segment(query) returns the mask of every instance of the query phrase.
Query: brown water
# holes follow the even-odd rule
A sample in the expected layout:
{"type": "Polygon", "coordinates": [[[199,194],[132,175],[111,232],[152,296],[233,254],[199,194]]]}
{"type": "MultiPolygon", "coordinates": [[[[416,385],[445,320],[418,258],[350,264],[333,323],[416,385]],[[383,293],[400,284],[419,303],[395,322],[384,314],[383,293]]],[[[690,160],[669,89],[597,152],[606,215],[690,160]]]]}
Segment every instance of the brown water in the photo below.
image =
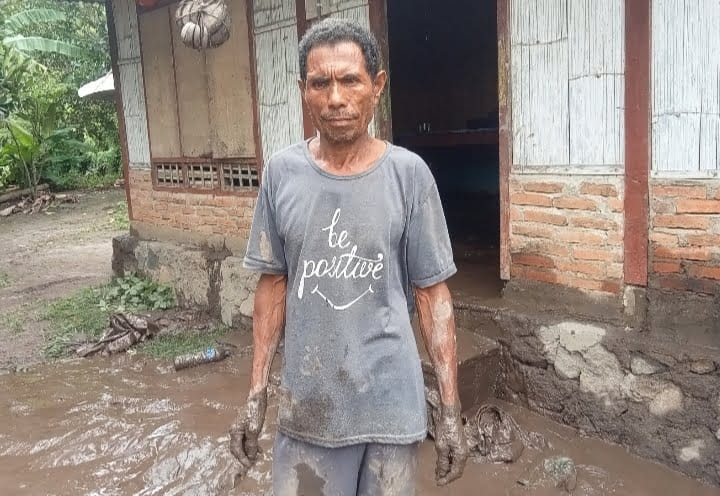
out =
{"type": "MultiPolygon", "coordinates": [[[[275,422],[270,422],[261,442],[263,457],[245,480],[234,482],[237,465],[228,450],[227,428],[235,416],[235,409],[245,397],[250,358],[236,356],[221,363],[175,372],[172,365],[134,356],[77,360],[41,366],[25,373],[0,375],[0,494],[17,495],[262,495],[270,486],[271,445],[275,422]]],[[[469,463],[463,479],[447,488],[437,489],[432,480],[434,456],[432,443],[422,445],[418,495],[526,495],[560,494],[555,489],[520,487],[516,479],[532,477],[532,468],[552,454],[570,455],[578,465],[578,495],[697,496],[720,495],[720,489],[704,486],[660,466],[629,455],[623,449],[594,440],[578,438],[573,431],[511,406],[521,425],[544,433],[554,447],[545,452],[527,451],[516,465],[480,465],[469,463]]],[[[234,343],[247,346],[247,336],[235,335],[234,343]]],[[[268,417],[274,419],[277,409],[273,397],[268,417]]]]}

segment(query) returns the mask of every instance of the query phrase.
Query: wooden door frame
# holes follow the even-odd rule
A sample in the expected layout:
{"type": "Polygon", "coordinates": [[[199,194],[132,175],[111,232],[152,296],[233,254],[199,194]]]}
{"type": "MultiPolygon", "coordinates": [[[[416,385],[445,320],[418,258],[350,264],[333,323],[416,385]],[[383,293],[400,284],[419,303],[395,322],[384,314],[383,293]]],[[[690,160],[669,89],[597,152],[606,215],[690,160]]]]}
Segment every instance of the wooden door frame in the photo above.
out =
{"type": "Polygon", "coordinates": [[[509,281],[511,274],[510,237],[510,174],[512,166],[512,146],[513,142],[512,127],[511,44],[511,0],[497,0],[498,69],[498,95],[499,124],[498,132],[499,154],[500,238],[500,278],[505,281],[509,281]]]}

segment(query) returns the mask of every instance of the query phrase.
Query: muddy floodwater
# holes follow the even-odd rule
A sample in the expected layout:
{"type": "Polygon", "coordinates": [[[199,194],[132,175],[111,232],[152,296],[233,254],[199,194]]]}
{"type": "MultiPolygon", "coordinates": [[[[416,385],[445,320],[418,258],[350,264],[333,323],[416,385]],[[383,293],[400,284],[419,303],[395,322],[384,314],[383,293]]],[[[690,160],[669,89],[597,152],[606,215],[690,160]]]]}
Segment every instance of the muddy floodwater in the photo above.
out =
{"type": "MultiPolygon", "coordinates": [[[[0,375],[0,495],[269,495],[273,421],[268,422],[261,444],[264,449],[261,460],[244,480],[235,481],[237,466],[228,449],[227,427],[235,417],[235,410],[245,397],[250,361],[247,355],[237,354],[224,362],[175,372],[172,365],[136,355],[71,361],[39,366],[26,372],[0,375]]],[[[531,487],[518,484],[517,480],[532,480],[535,468],[551,455],[571,456],[577,467],[577,487],[573,495],[691,496],[720,495],[720,489],[703,485],[655,464],[629,455],[624,449],[595,440],[580,438],[575,432],[516,407],[505,405],[525,428],[542,432],[553,446],[544,452],[526,450],[518,463],[510,465],[481,465],[470,462],[462,479],[448,488],[437,489],[432,480],[434,457],[432,442],[422,444],[418,495],[547,495],[563,493],[538,483],[531,487]]],[[[248,335],[235,334],[231,340],[242,348],[248,345],[248,335]]],[[[274,418],[278,410],[273,397],[268,418],[274,418]]]]}

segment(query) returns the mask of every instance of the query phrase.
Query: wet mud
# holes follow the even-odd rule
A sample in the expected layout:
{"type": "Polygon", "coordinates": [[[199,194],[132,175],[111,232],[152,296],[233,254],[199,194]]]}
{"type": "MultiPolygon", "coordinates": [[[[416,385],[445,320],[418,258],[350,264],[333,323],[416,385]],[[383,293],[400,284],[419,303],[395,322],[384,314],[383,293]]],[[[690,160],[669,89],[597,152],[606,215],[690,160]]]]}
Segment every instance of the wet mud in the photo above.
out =
{"type": "MultiPolygon", "coordinates": [[[[258,462],[243,479],[234,479],[240,467],[230,453],[228,430],[247,394],[251,358],[236,355],[225,361],[176,372],[170,362],[159,362],[137,356],[124,355],[108,358],[78,359],[35,367],[25,373],[0,375],[0,493],[18,495],[269,495],[272,448],[278,397],[271,389],[266,427],[261,436],[258,462]]],[[[518,463],[508,465],[468,463],[463,478],[447,487],[435,487],[435,451],[431,441],[421,444],[418,474],[418,495],[465,495],[502,496],[563,494],[536,473],[544,460],[552,456],[569,456],[575,463],[577,475],[576,495],[667,496],[689,495],[698,496],[720,496],[720,489],[703,485],[656,464],[631,456],[624,449],[595,440],[579,438],[575,432],[517,407],[503,404],[525,429],[541,432],[552,446],[544,451],[525,450],[518,463]]],[[[237,333],[230,341],[246,347],[250,336],[237,333]]],[[[322,486],[322,481],[308,479],[314,489],[322,486]]]]}

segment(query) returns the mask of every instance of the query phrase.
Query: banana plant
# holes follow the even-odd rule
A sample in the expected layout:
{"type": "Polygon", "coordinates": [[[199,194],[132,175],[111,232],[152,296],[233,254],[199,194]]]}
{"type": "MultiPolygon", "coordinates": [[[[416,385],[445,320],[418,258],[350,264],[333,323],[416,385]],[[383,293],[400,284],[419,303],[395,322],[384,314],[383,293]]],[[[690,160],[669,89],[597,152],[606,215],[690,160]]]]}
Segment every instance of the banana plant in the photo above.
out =
{"type": "Polygon", "coordinates": [[[8,17],[3,21],[0,30],[3,45],[12,50],[16,50],[24,54],[30,54],[34,52],[53,53],[75,58],[81,58],[87,56],[87,52],[73,44],[64,41],[38,36],[27,36],[22,33],[32,29],[36,25],[43,23],[59,23],[66,22],[66,15],[62,12],[50,9],[35,8],[27,10],[8,17]]]}

